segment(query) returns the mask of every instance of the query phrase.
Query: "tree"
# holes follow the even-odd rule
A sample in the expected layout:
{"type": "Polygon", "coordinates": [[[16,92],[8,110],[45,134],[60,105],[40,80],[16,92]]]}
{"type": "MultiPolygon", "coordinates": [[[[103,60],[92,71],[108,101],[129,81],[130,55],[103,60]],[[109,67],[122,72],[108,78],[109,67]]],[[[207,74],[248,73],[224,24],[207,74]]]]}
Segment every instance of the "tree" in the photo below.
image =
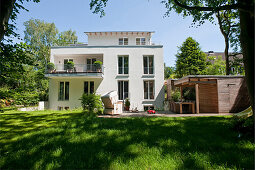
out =
{"type": "Polygon", "coordinates": [[[218,56],[218,58],[217,58],[214,56],[208,56],[207,60],[209,60],[209,63],[206,69],[206,71],[205,69],[207,75],[224,75],[226,74],[225,65],[226,65],[224,60],[222,60],[222,56],[218,56]]]}
{"type": "Polygon", "coordinates": [[[194,40],[193,38],[189,37],[188,37],[179,49],[179,50],[176,56],[177,57],[176,64],[176,71],[177,77],[181,78],[181,77],[189,75],[197,75],[206,73],[204,71],[208,64],[208,63],[206,60],[206,54],[203,52],[202,51],[199,46],[199,43],[194,40]]]}
{"type": "Polygon", "coordinates": [[[164,77],[165,79],[174,78],[175,71],[175,67],[169,67],[165,66],[165,62],[164,65],[164,77]]]}
{"type": "Polygon", "coordinates": [[[218,22],[220,30],[224,38],[225,42],[225,49],[224,54],[225,52],[226,66],[226,75],[228,75],[230,74],[230,70],[229,51],[229,44],[231,41],[232,45],[230,46],[235,46],[235,43],[239,44],[239,24],[238,11],[236,10],[227,10],[223,11],[217,11],[216,15],[218,22]]]}
{"type": "Polygon", "coordinates": [[[29,19],[31,20],[24,22],[25,29],[24,33],[25,35],[24,39],[26,43],[30,45],[35,54],[36,60],[38,64],[39,68],[45,68],[46,62],[49,62],[50,54],[50,47],[54,45],[56,43],[58,31],[54,23],[49,23],[42,21],[38,19],[29,19]]]}
{"type": "Polygon", "coordinates": [[[58,39],[56,44],[59,46],[65,46],[69,44],[72,44],[77,43],[77,39],[78,37],[76,35],[76,31],[72,31],[70,28],[70,30],[62,32],[58,35],[58,39]]]}

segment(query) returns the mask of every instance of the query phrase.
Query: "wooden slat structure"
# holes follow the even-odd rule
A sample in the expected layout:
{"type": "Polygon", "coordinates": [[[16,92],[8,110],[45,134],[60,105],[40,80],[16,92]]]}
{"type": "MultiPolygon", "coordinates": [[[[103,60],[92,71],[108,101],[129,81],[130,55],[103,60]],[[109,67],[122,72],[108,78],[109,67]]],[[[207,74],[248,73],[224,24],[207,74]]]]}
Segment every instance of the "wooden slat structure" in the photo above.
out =
{"type": "Polygon", "coordinates": [[[185,87],[194,87],[196,95],[196,113],[229,113],[229,112],[233,113],[238,112],[245,109],[249,107],[250,104],[248,94],[247,88],[244,80],[244,76],[224,76],[202,75],[190,75],[192,76],[187,76],[173,82],[176,87],[180,87],[182,97],[182,89],[185,87]]]}

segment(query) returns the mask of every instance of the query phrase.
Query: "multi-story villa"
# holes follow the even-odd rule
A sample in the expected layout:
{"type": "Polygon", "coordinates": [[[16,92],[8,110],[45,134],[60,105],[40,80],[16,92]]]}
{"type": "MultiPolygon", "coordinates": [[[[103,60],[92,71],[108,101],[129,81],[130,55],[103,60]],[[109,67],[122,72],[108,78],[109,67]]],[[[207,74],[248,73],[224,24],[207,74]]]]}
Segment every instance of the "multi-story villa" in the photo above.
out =
{"type": "Polygon", "coordinates": [[[131,109],[135,107],[140,111],[150,108],[162,108],[164,97],[164,72],[163,49],[163,45],[156,45],[151,42],[151,37],[154,32],[142,31],[123,31],[119,32],[84,32],[88,37],[88,44],[84,45],[76,45],[61,47],[52,47],[51,50],[50,62],[54,63],[56,70],[50,71],[45,75],[49,78],[49,108],[54,110],[71,109],[82,106],[79,99],[83,93],[94,93],[103,95],[111,91],[117,91],[119,100],[122,101],[126,98],[130,99],[131,109]],[[73,60],[74,66],[71,70],[67,68],[66,63],[73,60]],[[101,61],[102,65],[98,64],[96,61],[101,61]]]}

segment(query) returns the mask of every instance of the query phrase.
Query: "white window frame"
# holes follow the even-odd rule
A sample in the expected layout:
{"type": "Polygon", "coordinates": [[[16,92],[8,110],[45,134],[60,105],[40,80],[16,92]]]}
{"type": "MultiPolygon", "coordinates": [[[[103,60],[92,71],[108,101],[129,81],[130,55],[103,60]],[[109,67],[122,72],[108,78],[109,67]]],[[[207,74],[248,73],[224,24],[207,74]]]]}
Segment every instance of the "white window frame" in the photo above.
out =
{"type": "Polygon", "coordinates": [[[120,75],[129,75],[129,55],[118,55],[117,60],[117,74],[120,75]],[[128,73],[123,72],[125,71],[124,62],[124,58],[127,57],[128,59],[128,72],[127,70],[128,73]],[[120,56],[122,59],[122,65],[123,63],[122,69],[122,73],[119,73],[119,60],[120,56]]]}
{"type": "Polygon", "coordinates": [[[127,82],[128,84],[128,93],[127,91],[128,95],[127,93],[127,98],[129,98],[129,86],[130,88],[129,81],[127,80],[119,80],[117,81],[118,95],[118,100],[121,101],[125,100],[124,95],[125,95],[124,92],[124,82],[127,82]],[[123,95],[123,99],[120,99],[119,92],[119,82],[123,81],[121,82],[123,82],[123,90],[122,88],[123,95]]]}
{"type": "Polygon", "coordinates": [[[146,75],[154,75],[155,74],[154,63],[155,63],[154,59],[154,55],[143,55],[143,74],[146,75]],[[150,73],[149,60],[150,56],[151,57],[153,58],[152,73],[150,73]],[[147,59],[147,72],[146,74],[144,70],[145,70],[144,60],[145,56],[147,59]]]}
{"type": "Polygon", "coordinates": [[[145,100],[155,100],[155,80],[149,79],[148,80],[144,80],[143,83],[143,99],[145,100]],[[144,90],[145,92],[144,85],[145,82],[148,82],[148,90],[147,88],[148,92],[147,90],[148,96],[148,97],[149,98],[145,99],[145,94],[144,90]],[[150,81],[153,81],[153,94],[154,98],[152,99],[150,97],[150,92],[151,94],[150,89],[150,81]]]}
{"type": "Polygon", "coordinates": [[[128,45],[128,37],[121,37],[120,39],[119,37],[118,45],[128,45]],[[127,39],[127,44],[125,44],[125,39],[127,39]],[[120,44],[120,40],[122,40],[123,44],[120,44]]]}
{"type": "Polygon", "coordinates": [[[142,45],[146,45],[146,38],[144,37],[136,37],[136,45],[142,45]],[[142,43],[141,39],[144,39],[144,44],[142,43]],[[139,44],[137,44],[137,39],[139,39],[139,44]]]}
{"type": "Polygon", "coordinates": [[[58,101],[65,101],[69,101],[70,100],[70,81],[60,81],[58,83],[58,101]],[[63,82],[64,86],[63,87],[63,99],[61,100],[60,97],[60,83],[63,82]],[[66,83],[68,83],[69,84],[68,91],[68,99],[66,99],[66,83]]]}

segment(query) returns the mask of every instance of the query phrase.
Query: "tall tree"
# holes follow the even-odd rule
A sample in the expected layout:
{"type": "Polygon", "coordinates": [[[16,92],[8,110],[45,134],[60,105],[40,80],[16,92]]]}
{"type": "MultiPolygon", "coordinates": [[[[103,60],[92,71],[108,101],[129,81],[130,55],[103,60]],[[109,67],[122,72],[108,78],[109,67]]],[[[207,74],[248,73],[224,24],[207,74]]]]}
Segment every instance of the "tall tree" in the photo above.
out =
{"type": "Polygon", "coordinates": [[[194,38],[188,37],[179,49],[179,50],[176,56],[177,57],[176,64],[176,71],[177,77],[181,78],[181,77],[189,75],[195,75],[204,74],[205,68],[207,67],[208,63],[206,60],[206,54],[200,49],[199,45],[200,44],[193,39],[194,38]]]}
{"type": "Polygon", "coordinates": [[[231,46],[234,46],[233,42],[234,43],[238,43],[239,38],[238,32],[239,23],[238,12],[237,10],[226,10],[224,11],[217,11],[216,14],[220,30],[224,38],[225,42],[225,51],[224,49],[226,64],[226,75],[229,75],[230,73],[230,69],[229,52],[229,43],[232,42],[233,45],[231,46]],[[233,41],[234,38],[235,39],[238,41],[233,41]],[[229,40],[233,40],[231,41],[229,40]]]}
{"type": "Polygon", "coordinates": [[[31,20],[24,22],[25,29],[24,33],[25,35],[24,39],[26,43],[30,45],[32,50],[34,51],[37,63],[39,64],[39,68],[44,68],[47,61],[48,62],[49,62],[50,54],[50,47],[54,45],[56,43],[57,39],[58,30],[55,25],[54,23],[48,23],[38,19],[29,19],[31,20]]]}
{"type": "Polygon", "coordinates": [[[61,32],[58,36],[58,38],[57,42],[56,42],[58,46],[65,46],[69,44],[77,43],[78,36],[77,38],[76,33],[76,31],[72,31],[70,28],[70,30],[61,32]]]}
{"type": "Polygon", "coordinates": [[[164,78],[166,79],[173,78],[175,73],[175,67],[169,67],[165,65],[165,62],[164,65],[164,78]]]}
{"type": "Polygon", "coordinates": [[[225,66],[226,66],[225,62],[222,58],[222,56],[218,56],[216,59],[216,56],[208,56],[207,60],[209,60],[209,63],[206,69],[206,71],[205,69],[207,75],[225,75],[226,73],[225,66]]]}

